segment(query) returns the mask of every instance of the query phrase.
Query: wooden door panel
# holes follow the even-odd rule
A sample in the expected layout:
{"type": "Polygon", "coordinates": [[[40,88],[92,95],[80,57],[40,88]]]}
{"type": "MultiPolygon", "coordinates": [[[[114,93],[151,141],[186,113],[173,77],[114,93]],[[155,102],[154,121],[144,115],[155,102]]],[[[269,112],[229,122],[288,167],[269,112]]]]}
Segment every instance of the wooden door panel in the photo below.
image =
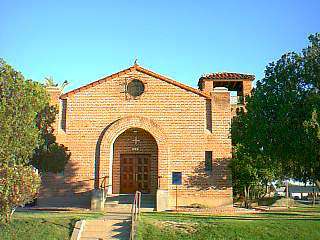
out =
{"type": "Polygon", "coordinates": [[[137,173],[137,186],[138,190],[144,193],[149,193],[150,191],[150,155],[138,155],[137,158],[137,169],[136,167],[137,173]]]}
{"type": "Polygon", "coordinates": [[[120,157],[120,193],[133,193],[138,190],[144,193],[150,193],[150,171],[151,155],[145,154],[121,154],[120,157]]]}
{"type": "Polygon", "coordinates": [[[131,193],[135,191],[136,185],[135,187],[134,174],[134,158],[130,157],[132,156],[124,155],[120,155],[120,175],[121,173],[120,180],[120,192],[123,193],[131,193]]]}

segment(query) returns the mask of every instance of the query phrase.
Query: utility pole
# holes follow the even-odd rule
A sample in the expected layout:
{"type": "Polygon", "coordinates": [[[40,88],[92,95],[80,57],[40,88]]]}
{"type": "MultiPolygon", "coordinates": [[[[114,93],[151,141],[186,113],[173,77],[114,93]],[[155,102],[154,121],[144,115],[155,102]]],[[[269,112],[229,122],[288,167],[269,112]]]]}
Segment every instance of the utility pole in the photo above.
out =
{"type": "Polygon", "coordinates": [[[178,185],[176,185],[176,213],[178,210],[178,185]]]}
{"type": "Polygon", "coordinates": [[[315,182],[313,182],[313,207],[315,207],[315,202],[316,198],[315,193],[315,182]]]}
{"type": "Polygon", "coordinates": [[[287,206],[285,207],[289,208],[289,195],[288,184],[288,180],[286,180],[286,204],[287,206]]]}

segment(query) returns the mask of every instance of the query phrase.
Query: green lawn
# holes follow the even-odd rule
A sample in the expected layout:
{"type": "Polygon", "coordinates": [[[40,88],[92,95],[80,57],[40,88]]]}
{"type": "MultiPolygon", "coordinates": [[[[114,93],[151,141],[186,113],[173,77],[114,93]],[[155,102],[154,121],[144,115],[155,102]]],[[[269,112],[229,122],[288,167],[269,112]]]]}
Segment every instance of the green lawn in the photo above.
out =
{"type": "Polygon", "coordinates": [[[305,239],[309,240],[316,239],[320,239],[320,208],[300,208],[279,212],[273,212],[233,216],[210,216],[170,213],[146,213],[142,215],[138,227],[138,240],[174,239],[176,240],[183,239],[199,239],[203,240],[208,239],[261,239],[305,239]]]}
{"type": "Polygon", "coordinates": [[[103,215],[99,213],[85,212],[41,212],[18,212],[13,215],[13,221],[8,225],[0,225],[0,239],[3,240],[41,240],[51,240],[55,239],[59,240],[70,239],[73,229],[75,222],[81,219],[95,218],[103,215]]]}

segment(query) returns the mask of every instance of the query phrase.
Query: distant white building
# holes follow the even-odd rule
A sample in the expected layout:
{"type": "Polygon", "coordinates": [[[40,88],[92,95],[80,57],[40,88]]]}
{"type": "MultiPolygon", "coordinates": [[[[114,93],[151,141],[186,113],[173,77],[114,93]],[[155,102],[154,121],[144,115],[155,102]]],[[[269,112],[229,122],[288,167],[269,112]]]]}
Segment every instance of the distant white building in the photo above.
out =
{"type": "MultiPolygon", "coordinates": [[[[289,197],[294,198],[302,199],[302,198],[306,197],[315,195],[318,196],[320,192],[318,187],[314,186],[298,186],[294,185],[292,186],[288,186],[288,191],[289,197]]],[[[282,197],[286,197],[286,187],[283,186],[283,187],[276,188],[275,196],[282,197]]]]}
{"type": "Polygon", "coordinates": [[[289,186],[288,190],[289,192],[289,196],[292,198],[297,198],[302,199],[304,197],[313,196],[313,194],[319,195],[319,188],[315,186],[289,186]]]}

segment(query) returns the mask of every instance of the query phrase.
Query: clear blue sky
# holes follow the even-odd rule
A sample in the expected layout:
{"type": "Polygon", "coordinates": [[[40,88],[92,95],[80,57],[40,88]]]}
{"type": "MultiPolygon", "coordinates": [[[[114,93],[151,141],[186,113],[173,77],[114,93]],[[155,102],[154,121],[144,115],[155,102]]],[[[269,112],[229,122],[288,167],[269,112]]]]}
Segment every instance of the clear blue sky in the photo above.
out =
{"type": "Polygon", "coordinates": [[[0,56],[30,79],[42,81],[45,76],[53,76],[56,81],[60,83],[67,79],[70,83],[67,91],[133,65],[135,57],[140,65],[184,83],[195,87],[200,76],[205,73],[221,71],[241,72],[255,74],[258,80],[263,77],[265,66],[270,62],[277,59],[286,51],[298,51],[307,45],[307,36],[320,30],[320,0],[246,1],[212,1],[165,0],[157,1],[106,1],[82,0],[48,1],[44,0],[32,1],[0,0],[0,56]]]}

